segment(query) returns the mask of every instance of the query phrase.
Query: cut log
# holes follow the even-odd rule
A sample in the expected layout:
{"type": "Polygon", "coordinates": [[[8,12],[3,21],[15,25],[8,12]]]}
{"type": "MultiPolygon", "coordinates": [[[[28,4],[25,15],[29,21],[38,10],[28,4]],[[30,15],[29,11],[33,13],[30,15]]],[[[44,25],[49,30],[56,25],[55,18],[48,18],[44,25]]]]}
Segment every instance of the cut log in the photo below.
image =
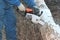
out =
{"type": "Polygon", "coordinates": [[[44,26],[40,28],[41,33],[43,40],[60,40],[60,34],[56,33],[51,27],[46,24],[44,26]]]}

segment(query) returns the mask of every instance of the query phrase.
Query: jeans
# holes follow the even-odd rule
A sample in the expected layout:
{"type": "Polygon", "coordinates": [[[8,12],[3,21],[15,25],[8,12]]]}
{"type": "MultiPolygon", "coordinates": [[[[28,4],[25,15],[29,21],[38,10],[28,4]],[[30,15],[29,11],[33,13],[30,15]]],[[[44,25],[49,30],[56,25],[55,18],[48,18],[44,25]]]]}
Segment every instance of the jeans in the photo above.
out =
{"type": "MultiPolygon", "coordinates": [[[[15,15],[13,11],[13,8],[11,7],[7,7],[9,8],[3,9],[5,10],[4,13],[4,17],[3,17],[1,22],[0,20],[0,29],[1,31],[2,29],[2,25],[6,26],[5,27],[6,37],[7,40],[17,40],[16,35],[16,19],[15,15]]],[[[0,30],[0,33],[0,40],[2,40],[2,34],[0,30]]]]}

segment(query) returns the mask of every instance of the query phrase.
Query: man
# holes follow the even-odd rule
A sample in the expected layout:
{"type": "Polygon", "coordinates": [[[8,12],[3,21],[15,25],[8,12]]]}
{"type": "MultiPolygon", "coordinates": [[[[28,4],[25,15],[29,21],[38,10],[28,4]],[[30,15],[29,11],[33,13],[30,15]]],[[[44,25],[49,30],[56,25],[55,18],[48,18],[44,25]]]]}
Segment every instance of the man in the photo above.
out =
{"type": "MultiPolygon", "coordinates": [[[[21,4],[19,0],[0,0],[0,40],[2,40],[2,33],[1,32],[3,24],[5,27],[6,35],[6,39],[9,40],[17,40],[16,35],[16,17],[14,13],[13,8],[14,5],[18,7],[20,11],[25,11],[27,9],[23,6],[22,2],[21,4]]],[[[33,11],[40,12],[36,10],[39,10],[36,6],[34,2],[34,0],[23,0],[28,6],[29,8],[36,9],[33,11]]]]}

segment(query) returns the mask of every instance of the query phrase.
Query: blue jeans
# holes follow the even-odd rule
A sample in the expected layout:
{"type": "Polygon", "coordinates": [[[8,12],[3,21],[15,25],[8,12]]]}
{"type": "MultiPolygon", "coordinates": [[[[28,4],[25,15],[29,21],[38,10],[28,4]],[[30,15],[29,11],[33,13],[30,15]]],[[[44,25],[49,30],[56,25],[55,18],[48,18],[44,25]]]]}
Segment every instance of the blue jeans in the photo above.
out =
{"type": "MultiPolygon", "coordinates": [[[[4,18],[3,16],[2,21],[0,21],[0,29],[2,29],[2,25],[5,25],[6,39],[9,40],[17,40],[16,35],[16,19],[15,15],[13,11],[13,8],[11,7],[9,7],[3,10],[5,10],[4,14],[4,18]]],[[[0,30],[0,40],[2,40],[2,35],[0,30]]]]}

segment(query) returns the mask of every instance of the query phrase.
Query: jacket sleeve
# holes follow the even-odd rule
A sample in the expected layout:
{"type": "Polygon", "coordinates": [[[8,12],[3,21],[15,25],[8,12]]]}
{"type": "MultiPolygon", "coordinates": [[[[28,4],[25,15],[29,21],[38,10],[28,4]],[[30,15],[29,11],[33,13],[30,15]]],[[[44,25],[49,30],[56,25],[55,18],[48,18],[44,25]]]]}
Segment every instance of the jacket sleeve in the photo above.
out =
{"type": "Polygon", "coordinates": [[[14,5],[19,6],[20,5],[20,1],[18,0],[6,0],[7,3],[11,5],[14,5]]]}
{"type": "Polygon", "coordinates": [[[32,7],[36,5],[34,1],[35,0],[23,0],[23,2],[27,4],[28,7],[32,7]]]}

